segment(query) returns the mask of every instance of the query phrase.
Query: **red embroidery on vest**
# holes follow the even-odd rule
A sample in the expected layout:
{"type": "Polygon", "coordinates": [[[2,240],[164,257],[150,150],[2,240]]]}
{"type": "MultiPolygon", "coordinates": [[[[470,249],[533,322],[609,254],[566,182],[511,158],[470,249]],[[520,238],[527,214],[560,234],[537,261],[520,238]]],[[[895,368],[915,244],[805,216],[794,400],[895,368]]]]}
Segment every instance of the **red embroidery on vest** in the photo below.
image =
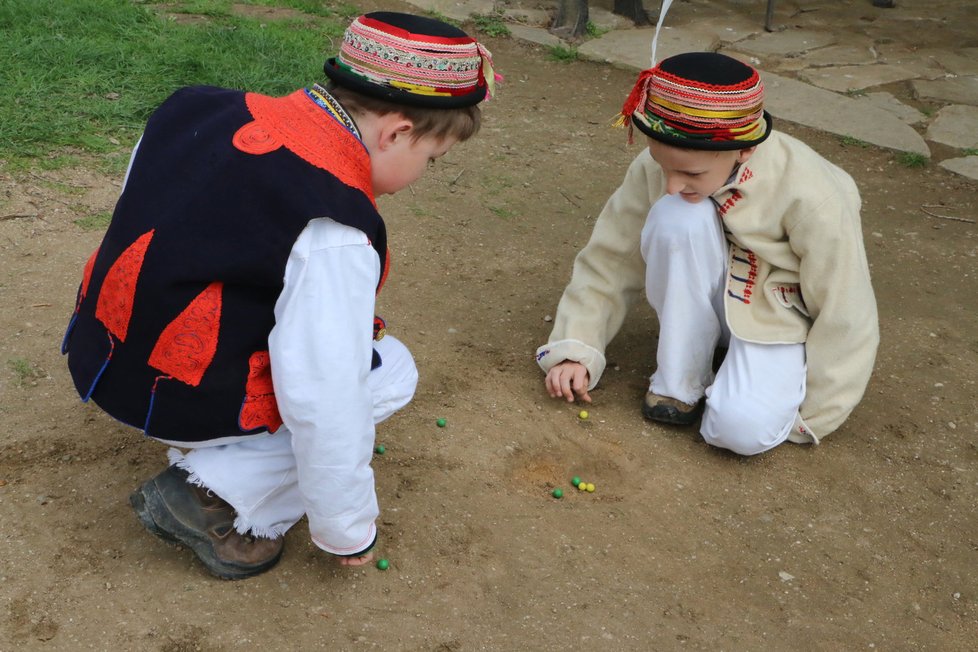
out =
{"type": "Polygon", "coordinates": [[[242,430],[248,431],[263,427],[270,432],[275,432],[283,424],[274,394],[269,355],[269,351],[260,351],[252,354],[249,360],[249,373],[245,393],[246,393],[239,417],[239,425],[242,430]]]}
{"type": "Polygon", "coordinates": [[[264,154],[275,150],[282,146],[281,142],[276,140],[266,129],[256,122],[250,122],[239,129],[233,136],[232,141],[233,145],[239,150],[249,154],[258,155],[264,154]]]}
{"type": "Polygon", "coordinates": [[[738,183],[743,183],[753,177],[753,172],[748,167],[744,167],[741,174],[739,180],[738,178],[738,183]]]}
{"type": "Polygon", "coordinates": [[[223,283],[214,282],[209,285],[172,321],[168,324],[159,337],[149,359],[149,364],[164,373],[194,387],[199,385],[216,352],[219,336],[223,283]]]}
{"type": "Polygon", "coordinates": [[[91,255],[84,267],[79,299],[79,304],[87,294],[88,288],[89,286],[94,265],[99,249],[97,248],[91,255]]]}
{"type": "Polygon", "coordinates": [[[113,335],[124,343],[132,313],[136,285],[143,261],[154,232],[152,229],[143,235],[127,248],[111,266],[104,279],[96,307],[96,317],[108,330],[113,335]]]}
{"type": "Polygon", "coordinates": [[[361,141],[336,120],[330,116],[301,89],[285,97],[276,98],[254,93],[246,93],[245,102],[255,121],[243,125],[234,136],[232,142],[236,148],[250,154],[264,154],[283,146],[307,162],[334,175],[343,183],[361,191],[375,204],[372,189],[370,159],[361,141]]]}

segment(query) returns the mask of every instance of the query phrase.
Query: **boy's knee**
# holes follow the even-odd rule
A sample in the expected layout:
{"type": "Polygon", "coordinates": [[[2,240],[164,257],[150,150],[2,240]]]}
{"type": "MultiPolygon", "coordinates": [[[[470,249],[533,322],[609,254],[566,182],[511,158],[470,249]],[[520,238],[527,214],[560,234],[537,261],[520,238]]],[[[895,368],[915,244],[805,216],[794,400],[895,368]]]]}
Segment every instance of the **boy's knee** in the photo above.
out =
{"type": "Polygon", "coordinates": [[[414,360],[406,346],[394,337],[388,335],[374,345],[382,360],[381,366],[371,372],[368,379],[374,398],[374,422],[379,423],[387,418],[410,402],[414,395],[418,380],[418,373],[414,360]]]}
{"type": "Polygon", "coordinates": [[[389,334],[373,344],[381,359],[381,367],[374,371],[379,371],[378,376],[384,377],[384,382],[413,386],[417,384],[418,378],[418,371],[413,357],[408,349],[402,342],[389,334]]]}
{"type": "Polygon", "coordinates": [[[712,409],[708,402],[702,421],[700,432],[706,442],[716,447],[726,449],[743,456],[751,456],[766,452],[786,440],[789,425],[783,419],[773,418],[760,412],[728,406],[721,410],[712,409]]]}
{"type": "Polygon", "coordinates": [[[668,242],[685,243],[702,241],[704,232],[713,233],[716,228],[716,210],[711,201],[691,203],[673,195],[666,195],[653,205],[648,215],[642,237],[646,245],[652,238],[662,245],[668,246],[668,242]]]}

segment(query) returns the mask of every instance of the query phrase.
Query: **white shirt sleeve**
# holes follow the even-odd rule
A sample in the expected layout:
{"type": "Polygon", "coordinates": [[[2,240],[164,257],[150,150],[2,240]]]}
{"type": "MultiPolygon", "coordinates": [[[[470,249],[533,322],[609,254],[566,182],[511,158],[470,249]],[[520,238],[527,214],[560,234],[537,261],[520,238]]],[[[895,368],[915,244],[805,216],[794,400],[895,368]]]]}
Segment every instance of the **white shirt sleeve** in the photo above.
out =
{"type": "Polygon", "coordinates": [[[138,150],[142,139],[142,135],[141,135],[134,147],[131,153],[129,161],[125,174],[122,186],[123,190],[124,190],[128,180],[138,150]]]}
{"type": "Polygon", "coordinates": [[[294,244],[285,271],[284,287],[274,309],[276,323],[269,336],[271,368],[277,403],[285,426],[291,431],[299,485],[314,543],[329,553],[352,556],[369,548],[376,537],[375,519],[379,515],[371,463],[374,443],[373,397],[366,381],[371,368],[375,294],[380,275],[380,259],[364,233],[324,217],[310,222],[294,244]]]}

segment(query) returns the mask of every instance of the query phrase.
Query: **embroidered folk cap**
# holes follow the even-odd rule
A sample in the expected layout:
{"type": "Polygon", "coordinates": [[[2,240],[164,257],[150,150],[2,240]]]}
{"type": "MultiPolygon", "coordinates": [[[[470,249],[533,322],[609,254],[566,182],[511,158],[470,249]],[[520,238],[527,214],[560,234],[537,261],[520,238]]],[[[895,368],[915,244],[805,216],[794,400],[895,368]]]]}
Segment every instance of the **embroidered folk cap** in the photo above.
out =
{"type": "Polygon", "coordinates": [[[475,105],[493,94],[495,80],[490,51],[460,29],[436,19],[394,12],[374,12],[357,17],[346,31],[338,55],[325,61],[324,72],[334,83],[369,96],[394,103],[431,108],[455,108],[475,105]]]}
{"type": "Polygon", "coordinates": [[[772,126],[772,118],[763,108],[764,88],[758,73],[754,68],[728,56],[711,52],[692,52],[666,58],[654,67],[641,73],[623,107],[618,123],[625,125],[633,124],[649,137],[664,143],[682,148],[704,150],[730,150],[749,148],[762,142],[769,136],[772,126]]]}

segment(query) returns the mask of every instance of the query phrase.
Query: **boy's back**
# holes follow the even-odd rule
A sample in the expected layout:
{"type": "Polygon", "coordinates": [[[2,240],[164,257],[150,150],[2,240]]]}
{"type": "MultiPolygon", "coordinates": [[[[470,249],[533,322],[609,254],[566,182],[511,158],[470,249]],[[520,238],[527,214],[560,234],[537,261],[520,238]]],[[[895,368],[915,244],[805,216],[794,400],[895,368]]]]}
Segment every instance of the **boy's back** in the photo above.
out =
{"type": "Polygon", "coordinates": [[[131,494],[130,502],[144,526],[159,537],[189,546],[212,573],[224,578],[244,578],[270,569],[281,557],[284,533],[305,514],[313,542],[348,566],[367,563],[376,540],[378,508],[371,466],[375,426],[412,399],[418,376],[412,356],[375,315],[375,298],[388,274],[387,232],[374,198],[402,190],[422,176],[430,163],[479,130],[479,102],[487,97],[493,76],[489,52],[458,28],[433,19],[388,11],[357,17],[346,31],[339,53],[324,64],[329,88],[316,84],[279,98],[215,88],[179,90],[154,113],[137,148],[106,239],[86,265],[75,311],[63,342],[73,379],[84,401],[92,398],[111,415],[170,445],[170,466],[131,494]]]}
{"type": "MultiPolygon", "coordinates": [[[[367,234],[381,258],[386,255],[386,229],[369,196],[370,177],[351,178],[343,158],[336,156],[328,169],[322,161],[307,161],[284,146],[255,157],[236,148],[235,135],[254,123],[242,92],[211,88],[189,88],[176,92],[153,114],[142,137],[111,224],[88,273],[78,309],[97,318],[75,320],[63,343],[78,391],[117,418],[144,431],[150,436],[174,442],[192,442],[276,429],[281,425],[271,388],[267,337],[275,322],[271,311],[283,285],[283,271],[292,246],[310,220],[326,214],[367,234]],[[340,182],[341,176],[356,182],[356,187],[340,182]]],[[[353,136],[334,121],[293,122],[286,125],[320,131],[320,139],[333,139],[329,152],[359,157],[367,170],[367,156],[353,136]]],[[[288,110],[308,99],[264,98],[288,110]]]]}

